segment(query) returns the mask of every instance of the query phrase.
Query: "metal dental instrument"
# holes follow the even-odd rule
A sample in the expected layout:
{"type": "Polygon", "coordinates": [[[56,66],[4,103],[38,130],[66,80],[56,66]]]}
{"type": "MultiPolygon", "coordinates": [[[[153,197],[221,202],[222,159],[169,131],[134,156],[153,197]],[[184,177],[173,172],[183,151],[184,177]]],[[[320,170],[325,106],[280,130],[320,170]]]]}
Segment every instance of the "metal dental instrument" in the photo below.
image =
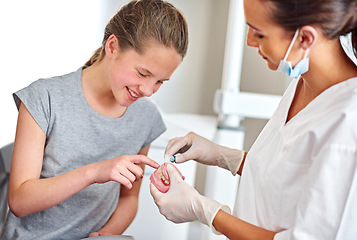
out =
{"type": "Polygon", "coordinates": [[[164,158],[164,162],[168,162],[175,163],[176,156],[169,155],[165,155],[164,158]]]}

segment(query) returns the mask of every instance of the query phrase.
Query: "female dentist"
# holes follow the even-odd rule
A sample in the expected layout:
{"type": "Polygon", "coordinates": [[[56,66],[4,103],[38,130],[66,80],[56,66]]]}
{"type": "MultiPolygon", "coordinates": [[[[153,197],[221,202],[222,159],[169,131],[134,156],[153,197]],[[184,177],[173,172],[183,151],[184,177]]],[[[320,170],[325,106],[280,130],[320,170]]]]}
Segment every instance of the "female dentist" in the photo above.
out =
{"type": "Polygon", "coordinates": [[[270,69],[284,72],[294,79],[284,94],[276,111],[261,133],[248,153],[234,149],[225,148],[192,133],[180,138],[173,138],[167,145],[166,154],[176,155],[176,162],[181,163],[192,159],[203,164],[218,166],[242,175],[235,208],[232,216],[227,207],[201,195],[184,181],[172,166],[167,166],[171,182],[170,189],[167,193],[161,193],[151,183],[151,193],[160,211],[167,219],[177,223],[197,220],[209,226],[216,233],[221,233],[231,239],[357,239],[357,233],[357,148],[357,67],[345,53],[339,41],[339,36],[351,33],[355,54],[357,50],[357,0],[244,0],[245,18],[249,28],[247,38],[247,45],[257,48],[258,52],[266,61],[270,69]]]}

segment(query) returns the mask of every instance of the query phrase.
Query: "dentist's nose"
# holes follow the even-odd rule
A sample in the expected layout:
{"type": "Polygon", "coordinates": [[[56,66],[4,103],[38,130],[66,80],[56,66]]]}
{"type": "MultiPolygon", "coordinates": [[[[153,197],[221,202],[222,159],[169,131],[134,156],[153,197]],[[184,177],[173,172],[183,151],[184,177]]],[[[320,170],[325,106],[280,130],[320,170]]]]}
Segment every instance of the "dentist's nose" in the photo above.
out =
{"type": "Polygon", "coordinates": [[[253,31],[249,26],[248,29],[246,41],[247,45],[251,47],[258,47],[258,43],[255,39],[253,31]]]}

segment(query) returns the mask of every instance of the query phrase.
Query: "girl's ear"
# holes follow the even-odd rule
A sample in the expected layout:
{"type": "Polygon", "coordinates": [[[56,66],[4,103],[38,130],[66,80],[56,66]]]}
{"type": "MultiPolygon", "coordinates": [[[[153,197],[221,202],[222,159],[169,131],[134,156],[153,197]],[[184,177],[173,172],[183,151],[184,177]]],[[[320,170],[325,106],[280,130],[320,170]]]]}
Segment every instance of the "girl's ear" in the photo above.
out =
{"type": "Polygon", "coordinates": [[[301,27],[298,39],[299,39],[300,45],[304,50],[310,49],[315,42],[316,42],[318,37],[318,33],[315,27],[309,26],[304,26],[302,27],[301,27]]]}
{"type": "Polygon", "coordinates": [[[117,52],[119,47],[118,40],[114,34],[110,35],[106,42],[105,47],[105,51],[106,55],[110,58],[114,56],[117,52]]]}

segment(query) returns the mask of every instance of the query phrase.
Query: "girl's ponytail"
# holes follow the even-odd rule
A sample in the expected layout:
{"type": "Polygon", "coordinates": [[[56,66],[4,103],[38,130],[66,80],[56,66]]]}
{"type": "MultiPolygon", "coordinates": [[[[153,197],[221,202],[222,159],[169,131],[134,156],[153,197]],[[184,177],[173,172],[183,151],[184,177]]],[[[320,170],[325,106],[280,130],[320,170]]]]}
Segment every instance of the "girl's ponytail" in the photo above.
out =
{"type": "Polygon", "coordinates": [[[86,67],[88,67],[92,65],[96,62],[101,60],[103,58],[104,54],[103,47],[101,47],[97,49],[92,56],[85,64],[86,67]]]}

